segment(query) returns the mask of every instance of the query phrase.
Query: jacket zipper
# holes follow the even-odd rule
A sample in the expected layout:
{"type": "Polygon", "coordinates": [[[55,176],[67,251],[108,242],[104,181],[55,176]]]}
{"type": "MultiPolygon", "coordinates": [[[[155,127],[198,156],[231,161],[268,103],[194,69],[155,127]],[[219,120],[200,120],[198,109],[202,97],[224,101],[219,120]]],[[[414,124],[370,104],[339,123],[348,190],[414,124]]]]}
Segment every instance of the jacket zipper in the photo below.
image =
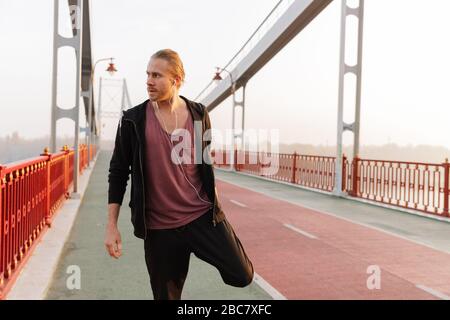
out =
{"type": "Polygon", "coordinates": [[[215,216],[216,216],[215,212],[216,202],[216,197],[214,193],[214,198],[213,213],[213,218],[212,223],[213,221],[213,226],[216,227],[216,221],[215,216]]]}
{"type": "MultiPolygon", "coordinates": [[[[213,198],[214,196],[213,213],[213,225],[215,228],[217,223],[216,220],[216,212],[215,214],[216,202],[217,198],[216,195],[216,191],[214,175],[213,173],[213,187],[214,193],[213,198]]],[[[213,168],[210,169],[213,170],[213,168]]]]}
{"type": "MultiPolygon", "coordinates": [[[[216,205],[216,192],[215,183],[214,174],[212,174],[213,180],[213,196],[214,200],[213,207],[213,217],[212,222],[214,227],[216,227],[217,223],[216,220],[216,215],[215,211],[216,205]]],[[[202,119],[202,123],[203,121],[205,119],[202,119]]],[[[203,131],[202,133],[202,138],[203,136],[203,131]]],[[[203,155],[203,151],[202,149],[202,153],[203,155]]],[[[210,169],[213,170],[213,168],[210,169]]],[[[204,118],[204,113],[203,116],[204,118]]]]}
{"type": "Polygon", "coordinates": [[[134,121],[130,119],[124,119],[122,120],[129,121],[134,125],[135,132],[138,140],[139,146],[139,160],[141,172],[141,176],[143,197],[142,196],[143,204],[142,211],[144,226],[144,241],[147,237],[147,230],[145,218],[145,192],[143,169],[141,153],[141,143],[139,137],[139,136],[136,125],[134,121]]]}
{"type": "Polygon", "coordinates": [[[216,201],[215,186],[214,188],[214,193],[213,198],[214,196],[213,211],[213,217],[212,222],[214,227],[216,227],[216,220],[215,215],[216,217],[215,211],[216,205],[216,201]]]}

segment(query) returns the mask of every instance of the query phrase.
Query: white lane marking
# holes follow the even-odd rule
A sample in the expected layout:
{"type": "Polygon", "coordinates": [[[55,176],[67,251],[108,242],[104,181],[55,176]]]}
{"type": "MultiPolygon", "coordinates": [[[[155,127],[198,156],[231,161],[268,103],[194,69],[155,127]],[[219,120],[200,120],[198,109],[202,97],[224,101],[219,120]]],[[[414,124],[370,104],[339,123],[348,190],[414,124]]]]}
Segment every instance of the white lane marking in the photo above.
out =
{"type": "Polygon", "coordinates": [[[434,296],[443,300],[450,300],[450,297],[438,291],[431,288],[427,287],[423,285],[416,285],[416,287],[434,296]]]}
{"type": "Polygon", "coordinates": [[[286,300],[288,299],[277,290],[273,287],[265,280],[259,275],[255,272],[254,275],[253,281],[254,281],[265,291],[275,300],[286,300]]]}
{"type": "Polygon", "coordinates": [[[231,202],[239,206],[244,207],[248,207],[246,205],[234,200],[230,199],[230,203],[231,202]]]}
{"type": "Polygon", "coordinates": [[[290,229],[307,237],[313,239],[318,239],[317,237],[298,228],[289,224],[282,224],[286,227],[290,229]]]}

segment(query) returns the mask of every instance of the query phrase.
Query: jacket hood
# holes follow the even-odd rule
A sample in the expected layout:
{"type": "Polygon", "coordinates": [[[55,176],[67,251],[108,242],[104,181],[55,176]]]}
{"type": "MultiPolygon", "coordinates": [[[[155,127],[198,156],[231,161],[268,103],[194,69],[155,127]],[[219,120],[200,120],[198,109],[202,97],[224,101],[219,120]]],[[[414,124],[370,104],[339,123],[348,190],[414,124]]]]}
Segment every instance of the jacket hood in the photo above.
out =
{"type": "MultiPolygon", "coordinates": [[[[124,110],[122,115],[124,119],[128,119],[132,120],[136,122],[140,122],[144,120],[145,109],[150,99],[148,99],[136,106],[127,110],[124,110]]],[[[194,120],[201,120],[204,114],[205,110],[205,106],[201,103],[195,102],[181,95],[180,96],[186,103],[192,115],[194,120]]]]}

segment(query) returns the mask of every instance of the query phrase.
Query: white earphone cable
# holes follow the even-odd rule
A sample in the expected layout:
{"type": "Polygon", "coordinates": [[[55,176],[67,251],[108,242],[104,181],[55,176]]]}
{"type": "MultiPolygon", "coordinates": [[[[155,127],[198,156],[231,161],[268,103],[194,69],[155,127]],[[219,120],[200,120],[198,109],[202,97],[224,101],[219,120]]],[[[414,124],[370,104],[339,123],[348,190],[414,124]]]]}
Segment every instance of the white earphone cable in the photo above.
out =
{"type": "MultiPolygon", "coordinates": [[[[201,198],[198,191],[197,190],[192,184],[187,177],[184,171],[183,166],[179,157],[178,156],[177,152],[175,152],[176,158],[177,156],[178,164],[180,165],[182,173],[185,179],[191,187],[195,190],[196,194],[200,201],[207,203],[211,205],[212,205],[212,203],[201,198]]],[[[165,132],[169,134],[164,120],[160,112],[158,103],[159,102],[155,101],[156,105],[156,109],[155,107],[152,100],[152,104],[154,108],[158,113],[165,129],[165,132]]],[[[172,133],[176,130],[177,130],[177,126],[178,122],[177,113],[175,112],[176,123],[176,127],[172,133]]],[[[169,140],[169,143],[174,147],[172,140],[165,134],[169,140]]]]}

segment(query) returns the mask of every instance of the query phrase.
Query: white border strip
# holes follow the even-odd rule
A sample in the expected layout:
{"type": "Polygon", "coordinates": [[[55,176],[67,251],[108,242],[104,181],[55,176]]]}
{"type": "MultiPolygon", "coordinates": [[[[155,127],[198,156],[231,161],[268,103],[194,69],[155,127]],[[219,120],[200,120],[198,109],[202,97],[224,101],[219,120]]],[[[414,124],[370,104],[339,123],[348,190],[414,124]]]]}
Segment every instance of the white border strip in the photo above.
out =
{"type": "Polygon", "coordinates": [[[258,285],[265,291],[275,300],[289,300],[277,290],[273,287],[265,280],[258,274],[255,271],[253,281],[258,285]]]}
{"type": "Polygon", "coordinates": [[[289,224],[282,224],[286,227],[302,235],[312,239],[318,239],[317,237],[296,227],[289,224]]]}
{"type": "Polygon", "coordinates": [[[438,291],[431,288],[427,287],[423,285],[416,285],[416,287],[434,296],[443,300],[450,300],[450,297],[438,291]]]}
{"type": "Polygon", "coordinates": [[[232,199],[230,199],[230,203],[231,202],[239,206],[244,207],[248,207],[246,205],[232,199]]]}

